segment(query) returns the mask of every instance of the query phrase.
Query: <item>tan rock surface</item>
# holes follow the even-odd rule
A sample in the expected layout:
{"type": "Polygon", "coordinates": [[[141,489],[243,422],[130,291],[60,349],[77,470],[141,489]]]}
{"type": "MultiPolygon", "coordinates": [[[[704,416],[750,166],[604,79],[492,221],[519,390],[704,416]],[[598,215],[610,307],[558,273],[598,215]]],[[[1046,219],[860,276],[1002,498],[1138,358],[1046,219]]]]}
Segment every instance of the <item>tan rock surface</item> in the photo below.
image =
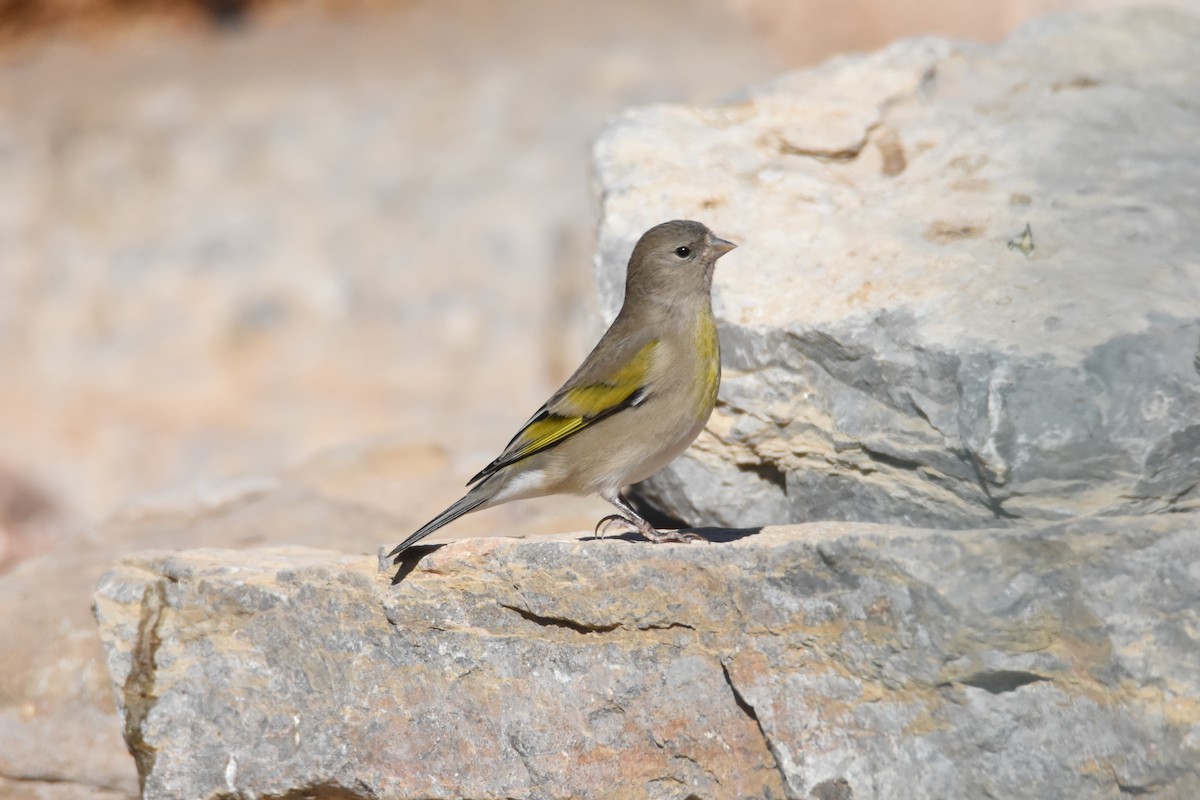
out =
{"type": "Polygon", "coordinates": [[[1194,630],[1200,622],[1200,518],[1182,514],[1157,517],[1090,519],[1032,530],[936,532],[848,523],[710,533],[719,544],[655,546],[631,541],[474,539],[423,552],[397,588],[374,559],[299,549],[149,553],[130,556],[99,582],[96,609],[130,744],[138,755],[147,800],[242,794],[260,796],[540,798],[748,798],[1071,797],[1080,800],[1144,793],[1182,800],[1200,791],[1200,710],[1193,701],[1200,683],[1194,630]]]}
{"type": "Polygon", "coordinates": [[[395,521],[369,508],[330,500],[304,487],[280,481],[256,480],[228,486],[221,492],[170,507],[143,508],[111,523],[72,549],[24,562],[0,579],[0,619],[4,620],[5,647],[0,652],[0,798],[134,796],[137,792],[136,771],[126,748],[88,598],[96,579],[122,554],[141,547],[173,548],[184,542],[231,548],[261,546],[282,541],[366,553],[398,535],[395,521]]]}

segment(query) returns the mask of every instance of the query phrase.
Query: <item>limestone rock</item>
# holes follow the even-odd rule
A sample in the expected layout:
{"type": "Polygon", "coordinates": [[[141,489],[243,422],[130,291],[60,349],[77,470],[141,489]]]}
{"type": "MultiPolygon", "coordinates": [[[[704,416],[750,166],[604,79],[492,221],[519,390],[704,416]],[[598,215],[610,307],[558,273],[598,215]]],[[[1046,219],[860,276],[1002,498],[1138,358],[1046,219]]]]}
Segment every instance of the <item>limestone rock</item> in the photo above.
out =
{"type": "Polygon", "coordinates": [[[725,370],[720,406],[697,447],[641,489],[650,502],[693,524],[745,525],[818,519],[874,520],[924,526],[990,526],[1087,514],[1148,513],[1200,508],[1200,383],[1193,365],[1200,329],[1200,164],[1195,135],[1200,128],[1200,18],[1160,10],[1040,19],[995,48],[915,40],[782,77],[723,107],[645,107],[615,119],[595,147],[595,179],[603,215],[597,269],[610,315],[618,303],[625,259],[640,230],[661,218],[696,217],[742,246],[720,262],[715,291],[725,370]]]}
{"type": "Polygon", "coordinates": [[[710,534],[722,544],[653,546],[626,541],[474,539],[427,552],[396,588],[374,559],[301,549],[148,553],[129,557],[99,582],[95,605],[128,741],[137,755],[146,800],[225,797],[728,798],[1115,797],[1124,793],[1188,799],[1200,793],[1200,647],[1200,514],[1089,519],[1031,528],[931,532],[847,522],[710,534]]]}
{"type": "Polygon", "coordinates": [[[280,479],[230,484],[201,498],[178,498],[175,505],[131,509],[76,546],[23,562],[0,578],[0,609],[5,647],[0,650],[0,800],[130,799],[138,795],[137,773],[124,742],[103,651],[89,606],[95,581],[122,555],[136,549],[177,547],[182,541],[229,548],[288,542],[365,553],[396,537],[401,529],[392,518],[357,504],[335,501],[304,486],[280,479]]]}

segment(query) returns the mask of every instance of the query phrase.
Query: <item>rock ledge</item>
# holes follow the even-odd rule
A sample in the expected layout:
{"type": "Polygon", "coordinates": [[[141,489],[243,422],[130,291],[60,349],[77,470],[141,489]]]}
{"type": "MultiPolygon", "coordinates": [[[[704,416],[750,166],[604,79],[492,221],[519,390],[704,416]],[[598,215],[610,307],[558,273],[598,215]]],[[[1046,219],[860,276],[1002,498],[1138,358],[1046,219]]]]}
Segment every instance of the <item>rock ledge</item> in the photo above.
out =
{"type": "Polygon", "coordinates": [[[1200,516],[1183,514],[1136,518],[1092,518],[1030,530],[921,531],[846,522],[715,534],[716,544],[653,546],[619,540],[470,540],[425,554],[397,588],[374,559],[303,549],[150,553],[129,557],[100,581],[94,602],[119,704],[149,799],[226,797],[706,798],[1103,797],[1149,792],[1161,797],[1200,797],[1200,669],[1194,632],[1200,628],[1200,516]]]}

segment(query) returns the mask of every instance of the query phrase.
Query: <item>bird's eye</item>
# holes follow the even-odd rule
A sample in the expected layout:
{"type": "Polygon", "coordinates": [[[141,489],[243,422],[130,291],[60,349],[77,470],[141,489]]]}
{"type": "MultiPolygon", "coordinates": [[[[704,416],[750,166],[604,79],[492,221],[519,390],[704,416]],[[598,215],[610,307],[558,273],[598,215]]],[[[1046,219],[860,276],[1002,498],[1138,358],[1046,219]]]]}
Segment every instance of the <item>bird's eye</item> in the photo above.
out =
{"type": "Polygon", "coordinates": [[[685,246],[680,246],[674,250],[674,254],[678,257],[682,259],[686,259],[690,256],[692,251],[689,247],[685,246]]]}

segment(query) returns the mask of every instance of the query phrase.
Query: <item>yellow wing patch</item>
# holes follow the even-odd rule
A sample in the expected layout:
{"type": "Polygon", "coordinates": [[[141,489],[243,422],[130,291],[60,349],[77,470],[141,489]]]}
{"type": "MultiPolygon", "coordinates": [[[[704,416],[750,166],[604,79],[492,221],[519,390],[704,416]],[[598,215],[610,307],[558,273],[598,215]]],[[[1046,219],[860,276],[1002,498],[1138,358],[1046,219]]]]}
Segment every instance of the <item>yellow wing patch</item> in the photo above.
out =
{"type": "Polygon", "coordinates": [[[564,439],[585,426],[585,417],[563,417],[550,415],[530,422],[520,433],[516,441],[519,445],[517,450],[507,455],[503,460],[509,463],[526,457],[564,439]]]}
{"type": "Polygon", "coordinates": [[[469,482],[473,483],[511,464],[556,445],[575,433],[603,418],[644,399],[644,389],[653,354],[659,340],[650,340],[628,361],[608,377],[600,381],[571,388],[554,398],[536,414],[508,445],[500,456],[469,482]]]}

